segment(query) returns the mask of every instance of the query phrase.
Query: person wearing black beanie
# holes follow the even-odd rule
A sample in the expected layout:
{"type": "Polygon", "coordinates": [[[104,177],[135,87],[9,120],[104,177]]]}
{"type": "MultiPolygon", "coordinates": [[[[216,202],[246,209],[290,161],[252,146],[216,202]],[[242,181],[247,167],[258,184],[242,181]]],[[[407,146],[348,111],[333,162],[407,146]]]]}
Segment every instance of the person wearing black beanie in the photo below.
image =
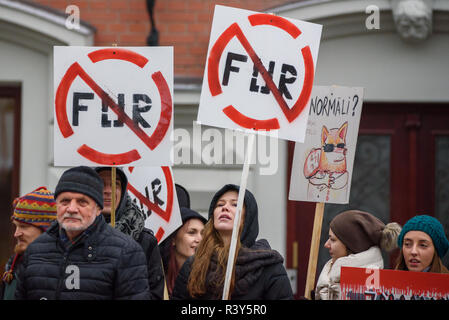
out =
{"type": "MultiPolygon", "coordinates": [[[[195,255],[186,260],[176,280],[172,297],[174,300],[193,299],[206,300],[222,298],[224,281],[229,250],[229,245],[232,232],[239,190],[239,186],[231,184],[226,184],[213,196],[209,209],[209,219],[205,227],[202,241],[199,246],[195,255]]],[[[272,300],[293,299],[292,289],[285,269],[283,265],[283,258],[279,253],[271,248],[266,239],[256,240],[259,232],[258,219],[258,209],[256,199],[250,191],[246,189],[244,197],[244,205],[242,209],[242,223],[240,227],[236,250],[236,261],[230,287],[230,300],[272,300]]]]}
{"type": "Polygon", "coordinates": [[[91,168],[86,166],[80,166],[78,167],[70,168],[63,173],[55,189],[54,198],[56,199],[60,193],[65,192],[74,192],[83,194],[88,196],[94,200],[101,209],[103,209],[103,183],[101,179],[97,173],[91,168]]]}

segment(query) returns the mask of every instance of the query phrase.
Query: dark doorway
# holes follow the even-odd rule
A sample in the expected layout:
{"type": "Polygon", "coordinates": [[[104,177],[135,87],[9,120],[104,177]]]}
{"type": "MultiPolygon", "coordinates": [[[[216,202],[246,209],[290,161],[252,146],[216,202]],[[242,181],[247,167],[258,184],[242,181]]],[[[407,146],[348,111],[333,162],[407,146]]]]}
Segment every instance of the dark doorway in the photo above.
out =
{"type": "Polygon", "coordinates": [[[20,148],[21,98],[21,90],[19,86],[0,86],[0,261],[1,265],[0,270],[3,270],[5,264],[8,258],[11,254],[14,243],[12,235],[14,231],[10,219],[12,212],[12,200],[19,195],[20,148]]]}

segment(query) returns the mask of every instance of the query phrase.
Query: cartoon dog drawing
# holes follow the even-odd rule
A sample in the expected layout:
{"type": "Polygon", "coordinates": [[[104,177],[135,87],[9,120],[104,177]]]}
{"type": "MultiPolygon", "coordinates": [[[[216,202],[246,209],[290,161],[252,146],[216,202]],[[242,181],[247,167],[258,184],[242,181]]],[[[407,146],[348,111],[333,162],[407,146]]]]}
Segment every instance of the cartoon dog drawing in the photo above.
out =
{"type": "Polygon", "coordinates": [[[316,148],[311,150],[306,159],[304,165],[304,174],[308,182],[308,200],[319,202],[329,201],[330,195],[335,199],[345,199],[347,194],[348,175],[346,163],[346,136],[348,125],[347,121],[339,128],[333,128],[329,130],[323,125],[321,136],[321,148],[316,148]]]}

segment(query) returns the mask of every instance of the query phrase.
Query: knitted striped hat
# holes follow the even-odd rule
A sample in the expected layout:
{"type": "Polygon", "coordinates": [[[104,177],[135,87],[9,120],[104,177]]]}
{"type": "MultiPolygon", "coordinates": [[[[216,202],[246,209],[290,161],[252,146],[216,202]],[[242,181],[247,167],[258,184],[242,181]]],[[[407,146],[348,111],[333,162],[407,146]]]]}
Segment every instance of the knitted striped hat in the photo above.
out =
{"type": "Polygon", "coordinates": [[[27,223],[39,228],[45,232],[52,222],[56,220],[56,205],[53,193],[44,187],[40,187],[35,190],[15,200],[13,204],[15,206],[13,214],[11,218],[21,222],[27,223]]]}

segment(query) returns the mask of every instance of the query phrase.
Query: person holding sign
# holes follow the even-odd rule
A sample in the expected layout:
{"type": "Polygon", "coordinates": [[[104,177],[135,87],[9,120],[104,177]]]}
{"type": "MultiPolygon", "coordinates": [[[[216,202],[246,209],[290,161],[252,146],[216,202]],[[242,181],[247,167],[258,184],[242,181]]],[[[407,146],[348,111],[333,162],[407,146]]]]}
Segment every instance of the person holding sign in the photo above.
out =
{"type": "MultiPolygon", "coordinates": [[[[205,227],[203,239],[198,248],[196,254],[188,259],[184,264],[176,280],[172,298],[176,300],[183,299],[221,299],[225,277],[227,261],[238,197],[239,185],[228,184],[223,187],[214,195],[209,208],[209,220],[205,227]]],[[[276,300],[293,298],[290,282],[283,264],[283,257],[276,251],[271,249],[266,239],[256,240],[259,231],[258,220],[258,209],[256,200],[250,191],[246,189],[242,212],[242,222],[237,243],[235,266],[230,288],[230,300],[276,300]]]]}
{"type": "MultiPolygon", "coordinates": [[[[114,228],[130,236],[141,245],[147,258],[149,282],[150,291],[152,300],[162,300],[164,291],[164,275],[161,262],[161,256],[156,237],[154,236],[153,231],[145,227],[145,221],[146,217],[144,213],[131,199],[127,191],[128,179],[122,169],[116,167],[116,187],[115,212],[116,222],[114,228]]],[[[102,213],[108,223],[111,219],[112,194],[111,179],[111,167],[98,167],[95,169],[104,182],[103,189],[104,206],[102,213]]]]}
{"type": "Polygon", "coordinates": [[[182,226],[175,231],[160,244],[160,249],[165,273],[167,281],[167,287],[169,295],[172,294],[176,278],[181,268],[186,260],[195,253],[202,238],[204,226],[207,222],[207,220],[197,212],[185,207],[181,207],[182,226]]]}
{"type": "Polygon", "coordinates": [[[315,300],[339,300],[341,292],[340,281],[341,267],[378,268],[382,269],[384,264],[381,252],[381,248],[386,251],[390,251],[396,248],[396,243],[401,227],[396,223],[390,223],[386,225],[372,214],[366,212],[355,210],[348,210],[337,215],[330,223],[329,238],[324,245],[329,251],[331,258],[325,265],[318,279],[315,294],[315,300]]]}
{"type": "Polygon", "coordinates": [[[420,272],[445,273],[449,273],[449,271],[442,263],[441,258],[445,256],[449,248],[449,242],[445,235],[443,226],[436,218],[426,215],[420,215],[412,218],[406,222],[398,238],[398,246],[402,249],[395,270],[402,270],[420,272]]]}

